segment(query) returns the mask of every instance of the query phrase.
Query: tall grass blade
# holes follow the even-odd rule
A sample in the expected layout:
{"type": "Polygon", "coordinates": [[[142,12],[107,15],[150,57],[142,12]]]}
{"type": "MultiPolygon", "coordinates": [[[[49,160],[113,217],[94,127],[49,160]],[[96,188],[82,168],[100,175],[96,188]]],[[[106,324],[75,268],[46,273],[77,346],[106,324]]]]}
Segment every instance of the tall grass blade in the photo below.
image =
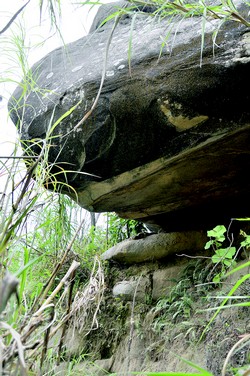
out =
{"type": "Polygon", "coordinates": [[[130,29],[129,41],[128,50],[128,58],[129,74],[131,78],[132,76],[131,62],[132,56],[132,48],[133,32],[134,26],[137,14],[138,13],[135,13],[132,18],[130,29]]]}
{"type": "Polygon", "coordinates": [[[250,274],[246,274],[235,283],[235,284],[228,294],[228,295],[223,301],[220,305],[219,307],[216,307],[216,311],[215,313],[209,321],[209,323],[207,324],[200,337],[199,342],[203,339],[207,331],[224,306],[227,304],[228,300],[232,297],[234,293],[242,284],[244,282],[248,279],[250,279],[250,274]]]}

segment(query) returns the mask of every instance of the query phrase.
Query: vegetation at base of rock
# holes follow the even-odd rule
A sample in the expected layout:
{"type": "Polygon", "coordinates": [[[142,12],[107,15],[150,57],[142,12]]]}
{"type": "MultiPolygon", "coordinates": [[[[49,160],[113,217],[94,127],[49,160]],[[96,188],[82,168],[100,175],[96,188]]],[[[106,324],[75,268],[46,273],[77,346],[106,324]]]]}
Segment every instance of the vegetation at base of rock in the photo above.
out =
{"type": "MultiPolygon", "coordinates": [[[[206,281],[210,271],[206,264],[212,265],[212,260],[199,260],[188,266],[187,269],[181,277],[175,288],[168,295],[174,297],[173,301],[181,306],[178,317],[173,320],[172,316],[171,305],[168,298],[163,298],[159,300],[155,307],[153,302],[149,299],[149,303],[137,303],[134,309],[134,330],[138,338],[142,341],[146,341],[150,335],[151,341],[145,353],[146,357],[155,361],[159,361],[164,355],[164,349],[167,349],[169,345],[173,346],[176,341],[180,340],[188,346],[191,345],[195,347],[208,321],[207,314],[203,311],[207,308],[218,304],[218,300],[214,298],[215,293],[222,294],[220,289],[213,283],[208,285],[201,286],[202,282],[206,281]],[[182,298],[188,295],[192,298],[193,308],[191,315],[189,311],[182,307],[182,298]],[[203,313],[197,314],[199,308],[203,313]],[[197,289],[194,287],[198,284],[197,289]]],[[[206,334],[206,338],[201,346],[209,349],[208,365],[210,369],[213,369],[214,375],[218,375],[222,365],[223,354],[230,350],[232,335],[236,330],[236,325],[233,324],[237,322],[237,335],[242,335],[250,329],[246,326],[248,312],[242,309],[234,313],[231,307],[229,316],[224,316],[224,323],[222,324],[220,320],[212,324],[206,334]],[[231,339],[224,348],[221,344],[225,338],[225,332],[220,329],[222,325],[226,325],[227,329],[227,336],[231,339]],[[218,353],[218,345],[221,349],[218,353]]],[[[120,302],[122,307],[127,306],[127,324],[122,326],[122,333],[128,332],[129,328],[129,318],[131,314],[132,304],[124,303],[120,302]]],[[[114,279],[121,278],[126,278],[127,271],[121,268],[120,275],[114,273],[115,266],[109,275],[114,275],[113,280],[109,280],[108,284],[114,285],[114,279]]],[[[89,346],[93,346],[96,334],[90,335],[89,346]]],[[[108,317],[116,317],[112,308],[112,315],[108,314],[104,321],[107,327],[108,317]]],[[[114,308],[120,310],[117,299],[114,308]]],[[[239,361],[237,357],[232,360],[236,365],[239,361]]],[[[247,361],[247,353],[246,351],[243,363],[247,361]]],[[[107,313],[112,305],[108,304],[107,313]]],[[[247,286],[241,291],[248,291],[247,286]]],[[[138,272],[141,273],[143,269],[143,265],[138,272]]],[[[135,273],[128,270],[129,275],[135,273]]],[[[103,336],[101,333],[100,337],[102,340],[103,336]]],[[[116,325],[112,327],[118,329],[116,325]]],[[[99,343],[100,339],[98,339],[97,344],[99,343]]]]}
{"type": "Polygon", "coordinates": [[[206,249],[213,248],[214,254],[212,257],[212,261],[216,266],[221,265],[221,269],[220,273],[216,274],[213,279],[213,282],[219,282],[222,276],[225,275],[226,271],[236,266],[236,262],[234,258],[236,251],[236,247],[232,245],[234,239],[230,240],[230,245],[225,248],[221,247],[226,238],[225,234],[227,231],[226,227],[218,225],[214,229],[207,232],[208,237],[211,239],[206,244],[204,248],[206,249]]]}
{"type": "MultiPolygon", "coordinates": [[[[182,323],[184,328],[189,319],[194,313],[196,309],[195,304],[201,296],[207,296],[208,292],[215,287],[210,284],[206,285],[208,275],[210,274],[210,270],[211,262],[207,262],[207,260],[201,260],[194,262],[190,261],[190,263],[183,272],[176,284],[167,296],[160,299],[157,303],[153,310],[155,317],[153,325],[155,331],[160,332],[164,327],[169,325],[169,321],[174,324],[178,323],[182,323]],[[195,288],[194,286],[198,285],[201,287],[195,288]]],[[[188,332],[185,334],[190,334],[191,329],[187,327],[188,332]]],[[[206,298],[204,298],[204,304],[206,304],[206,298]]],[[[195,336],[197,337],[197,332],[195,336]]]]}
{"type": "MultiPolygon", "coordinates": [[[[68,198],[56,195],[47,199],[38,205],[33,229],[28,229],[23,233],[19,231],[11,240],[13,247],[8,254],[9,260],[16,260],[10,264],[10,271],[21,278],[20,288],[21,298],[21,304],[18,308],[12,298],[10,304],[5,313],[9,323],[17,329],[25,325],[27,313],[32,314],[32,307],[44,288],[53,268],[59,263],[66,245],[74,233],[76,226],[73,222],[75,206],[68,198]],[[9,312],[14,310],[14,314],[9,316],[9,312]],[[50,266],[47,261],[49,257],[50,266]]],[[[147,350],[147,356],[157,359],[162,356],[162,349],[180,338],[187,343],[194,343],[199,337],[206,324],[206,319],[197,317],[193,320],[197,306],[198,298],[203,295],[203,308],[208,307],[207,294],[216,286],[212,284],[206,285],[208,277],[212,278],[210,267],[213,263],[212,258],[190,262],[178,281],[167,297],[160,299],[154,309],[152,299],[134,307],[135,332],[138,337],[145,338],[145,322],[155,339],[155,345],[150,344],[147,350]],[[149,326],[148,315],[153,319],[149,326]],[[196,290],[194,285],[201,285],[196,290]]],[[[85,354],[84,359],[90,358],[92,360],[110,357],[130,328],[131,303],[125,303],[118,299],[114,300],[110,294],[109,288],[119,276],[119,270],[115,273],[110,271],[107,264],[106,274],[111,272],[112,279],[106,279],[106,293],[100,304],[100,314],[98,318],[98,330],[93,330],[86,336],[85,345],[81,351],[85,354]]],[[[74,294],[88,283],[93,265],[93,257],[97,252],[101,253],[107,246],[107,237],[106,230],[91,229],[89,237],[77,237],[62,267],[56,275],[53,283],[48,291],[48,295],[52,293],[69,267],[73,259],[80,261],[81,269],[75,276],[74,294]]],[[[206,334],[206,338],[213,339],[213,343],[221,343],[221,339],[216,335],[216,342],[213,333],[219,333],[215,324],[211,324],[210,330],[206,334]]],[[[63,305],[68,303],[61,300],[61,304],[56,303],[55,308],[60,316],[64,309],[63,305]]],[[[232,321],[227,320],[228,329],[235,328],[232,321]]],[[[238,316],[245,317],[244,309],[238,311],[238,316]]],[[[218,352],[218,348],[211,348],[211,356],[214,357],[214,351],[218,352]]],[[[247,328],[239,328],[239,335],[244,333],[247,328]]],[[[112,229],[112,235],[119,220],[115,218],[115,225],[112,229]]],[[[52,365],[55,360],[47,351],[52,365]]],[[[65,354],[61,350],[60,359],[65,359],[65,354]]],[[[56,297],[62,299],[64,294],[58,293],[56,297]]],[[[47,314],[44,323],[50,319],[47,314]]],[[[48,361],[45,357],[44,362],[47,367],[48,361]]],[[[39,336],[44,336],[43,328],[39,336]]],[[[121,228],[117,225],[118,235],[121,228]]],[[[233,321],[237,315],[233,313],[233,321]]],[[[77,355],[83,360],[81,354],[77,355]]],[[[125,223],[121,221],[121,227],[125,223]]],[[[87,320],[91,320],[91,314],[87,320]]],[[[71,360],[76,363],[74,359],[76,355],[71,360]]],[[[214,374],[218,373],[218,368],[214,374]]],[[[72,318],[75,327],[75,322],[72,318]]]]}
{"type": "MultiPolygon", "coordinates": [[[[146,358],[153,361],[158,361],[166,356],[164,349],[180,340],[188,346],[195,343],[205,329],[208,321],[203,314],[196,315],[197,309],[212,308],[206,296],[217,285],[205,284],[213,279],[210,267],[213,263],[213,258],[189,262],[176,284],[167,296],[162,298],[155,304],[150,295],[146,297],[144,302],[134,305],[112,297],[111,290],[114,281],[120,278],[120,272],[125,275],[134,275],[135,269],[143,275],[143,265],[127,271],[123,266],[116,266],[93,264],[94,256],[103,252],[118,239],[128,235],[126,223],[122,219],[120,224],[117,216],[112,215],[111,234],[105,229],[93,229],[86,235],[78,225],[80,212],[69,198],[56,194],[46,196],[43,192],[28,208],[20,206],[18,225],[6,244],[6,252],[3,256],[4,266],[20,279],[20,305],[11,297],[2,314],[2,320],[9,326],[1,328],[3,335],[12,328],[21,334],[22,345],[32,348],[25,353],[27,366],[32,370],[34,366],[38,367],[37,358],[41,358],[40,367],[45,370],[50,364],[53,369],[55,362],[66,360],[75,364],[77,359],[89,359],[93,362],[97,359],[109,358],[131,330],[130,318],[133,313],[133,326],[132,335],[147,343],[145,354],[146,358]],[[67,354],[65,333],[63,328],[59,336],[59,347],[57,353],[52,350],[55,345],[50,345],[48,339],[55,328],[61,328],[60,321],[67,323],[66,330],[79,330],[83,339],[80,353],[67,354]],[[57,289],[73,262],[80,264],[68,281],[63,292],[57,289]],[[106,272],[106,281],[105,294],[102,279],[102,267],[106,272]],[[41,313],[41,321],[36,323],[36,311],[41,313]],[[26,222],[30,215],[33,219],[31,223],[26,222]],[[152,341],[148,342],[148,334],[152,341]],[[91,301],[94,293],[95,300],[91,301]]],[[[211,354],[211,368],[216,376],[222,365],[220,360],[226,352],[224,347],[219,359],[213,354],[218,352],[218,344],[223,340],[218,334],[221,323],[216,323],[212,312],[212,320],[207,328],[205,342],[211,354]]],[[[4,368],[11,372],[21,361],[23,355],[20,350],[16,359],[10,351],[15,342],[9,338],[9,342],[5,342],[6,347],[4,368]]],[[[237,307],[239,322],[236,335],[242,335],[250,329],[242,326],[248,312],[243,311],[248,307],[237,307]]],[[[236,314],[235,312],[226,321],[230,338],[235,329],[236,314]]],[[[3,203],[2,220],[4,225],[5,216],[9,209],[12,216],[12,208],[8,206],[8,199],[3,203]]],[[[29,200],[33,192],[33,184],[30,191],[25,192],[23,199],[29,200]]],[[[242,296],[250,289],[241,282],[238,287],[242,288],[242,296]]],[[[233,339],[226,348],[228,352],[233,345],[233,339]]],[[[235,366],[241,364],[236,356],[235,366]]],[[[246,275],[244,282],[248,283],[250,278],[246,275]]],[[[211,304],[218,307],[218,300],[211,304]]],[[[221,233],[216,237],[223,241],[221,233]]],[[[244,243],[248,236],[244,233],[244,243]]],[[[232,301],[232,293],[228,298],[232,301]]],[[[14,193],[10,191],[9,198],[14,193]]],[[[209,232],[210,237],[215,233],[209,232]]]]}

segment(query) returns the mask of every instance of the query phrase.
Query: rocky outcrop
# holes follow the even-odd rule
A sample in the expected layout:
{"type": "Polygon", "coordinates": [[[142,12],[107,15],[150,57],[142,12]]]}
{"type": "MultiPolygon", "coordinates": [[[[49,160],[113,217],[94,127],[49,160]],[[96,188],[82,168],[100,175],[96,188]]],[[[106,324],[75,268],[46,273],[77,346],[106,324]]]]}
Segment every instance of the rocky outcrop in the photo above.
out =
{"type": "MultiPolygon", "coordinates": [[[[33,67],[33,75],[37,80],[37,86],[26,95],[24,104],[21,87],[16,90],[10,102],[11,116],[16,125],[21,121],[20,130],[22,140],[44,139],[51,132],[49,159],[58,180],[67,184],[59,188],[78,201],[80,205],[91,211],[115,211],[125,218],[140,219],[145,222],[158,225],[168,231],[202,228],[236,217],[249,215],[249,195],[250,183],[247,173],[249,169],[250,113],[249,103],[250,37],[249,29],[241,23],[230,21],[220,27],[215,44],[212,40],[220,24],[220,20],[207,20],[203,49],[201,49],[201,19],[197,17],[171,22],[167,19],[150,19],[147,13],[135,11],[120,19],[109,45],[113,20],[98,28],[100,21],[96,21],[90,35],[50,53],[33,67]],[[105,62],[105,80],[96,108],[83,124],[77,125],[90,109],[97,95],[105,62]],[[107,62],[105,56],[108,51],[107,62]]],[[[239,11],[248,18],[248,6],[238,1],[239,11]]],[[[40,152],[38,143],[33,151],[40,152]]]]}

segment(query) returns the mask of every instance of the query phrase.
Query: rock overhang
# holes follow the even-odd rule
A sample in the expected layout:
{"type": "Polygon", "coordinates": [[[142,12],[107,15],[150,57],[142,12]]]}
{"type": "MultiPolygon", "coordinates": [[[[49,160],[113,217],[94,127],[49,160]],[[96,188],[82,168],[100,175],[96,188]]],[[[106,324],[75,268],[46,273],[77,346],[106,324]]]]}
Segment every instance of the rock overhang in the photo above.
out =
{"type": "MultiPolygon", "coordinates": [[[[217,42],[220,48],[216,48],[214,57],[211,36],[219,23],[215,20],[208,24],[202,58],[200,67],[201,41],[201,26],[198,18],[184,20],[166,44],[159,59],[159,53],[163,37],[170,26],[168,21],[153,23],[146,17],[137,17],[132,35],[131,76],[127,52],[132,24],[125,22],[117,26],[110,46],[104,85],[97,106],[92,115],[81,127],[74,128],[93,104],[100,83],[107,42],[112,25],[68,45],[66,51],[59,48],[48,55],[33,67],[34,75],[38,76],[38,86],[40,90],[30,91],[24,113],[21,135],[23,139],[43,138],[52,119],[56,121],[76,105],[76,109],[59,122],[53,135],[54,146],[50,151],[50,159],[75,172],[68,175],[68,180],[77,193],[66,192],[88,210],[99,211],[116,211],[124,217],[155,221],[159,218],[164,218],[178,227],[176,217],[184,211],[186,219],[197,209],[198,223],[200,217],[205,217],[204,210],[210,218],[216,207],[228,217],[228,205],[232,204],[232,215],[243,214],[246,207],[243,202],[250,187],[244,172],[250,167],[248,148],[250,115],[248,86],[249,74],[249,30],[242,25],[228,23],[218,35],[217,42]]],[[[12,117],[16,124],[20,109],[14,110],[12,101],[12,117]]],[[[21,92],[18,88],[13,95],[17,102],[21,92]]]]}

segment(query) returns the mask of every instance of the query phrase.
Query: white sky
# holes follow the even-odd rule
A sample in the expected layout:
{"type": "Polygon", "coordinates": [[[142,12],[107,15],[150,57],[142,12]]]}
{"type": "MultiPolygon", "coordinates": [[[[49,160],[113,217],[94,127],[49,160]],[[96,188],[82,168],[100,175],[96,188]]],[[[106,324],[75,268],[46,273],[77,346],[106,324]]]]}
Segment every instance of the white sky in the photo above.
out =
{"type": "MultiPolygon", "coordinates": [[[[60,22],[60,27],[63,38],[63,42],[58,34],[50,30],[50,21],[48,13],[44,11],[41,24],[40,24],[39,0],[31,0],[22,13],[18,16],[17,21],[23,23],[27,35],[26,44],[29,48],[29,64],[32,65],[44,56],[49,52],[61,45],[69,43],[86,35],[90,26],[97,9],[96,5],[91,11],[89,6],[76,7],[71,4],[70,0],[61,0],[62,8],[62,16],[60,22]],[[36,46],[46,40],[43,46],[36,46]]],[[[16,85],[4,83],[0,83],[0,94],[6,98],[0,104],[0,155],[2,155],[8,150],[8,146],[5,141],[13,140],[15,133],[15,129],[10,122],[7,123],[7,112],[6,105],[7,99],[14,90],[16,85]]],[[[4,47],[5,39],[12,33],[13,27],[0,36],[1,49],[0,62],[0,77],[9,77],[8,69],[15,70],[14,74],[18,77],[22,78],[21,70],[12,62],[8,53],[4,51],[4,47]]],[[[12,16],[26,1],[20,0],[0,0],[0,31],[5,25],[12,16]]]]}
{"type": "MultiPolygon", "coordinates": [[[[29,61],[31,65],[52,50],[64,43],[66,44],[79,38],[87,34],[88,31],[98,7],[96,6],[90,9],[90,6],[74,6],[70,4],[77,1],[61,0],[61,5],[62,15],[59,24],[63,39],[63,42],[58,34],[54,30],[50,31],[50,18],[46,8],[43,11],[43,16],[40,24],[39,0],[32,0],[25,8],[21,14],[17,17],[16,22],[21,22],[24,26],[26,33],[26,44],[29,49],[29,61]],[[47,42],[42,46],[38,46],[36,49],[35,46],[43,41],[47,42]]],[[[26,1],[22,0],[0,0],[0,30],[2,29],[12,16],[26,1]]],[[[12,25],[11,29],[8,29],[0,38],[11,35],[12,25]]],[[[3,66],[3,61],[6,57],[1,52],[0,63],[0,67],[3,66]]],[[[48,1],[44,0],[45,5],[48,1]]]]}
{"type": "MultiPolygon", "coordinates": [[[[90,6],[73,6],[70,0],[61,0],[61,4],[62,16],[59,24],[63,39],[54,30],[50,30],[50,20],[49,15],[46,11],[46,7],[43,11],[43,16],[40,25],[39,0],[31,0],[22,13],[17,18],[13,26],[0,36],[0,95],[4,98],[0,103],[0,156],[7,156],[11,154],[17,138],[16,129],[8,117],[7,104],[8,98],[15,89],[16,84],[1,82],[1,78],[13,77],[19,81],[22,79],[22,73],[20,67],[17,63],[13,61],[14,54],[6,51],[8,47],[8,39],[19,26],[17,24],[22,24],[26,33],[26,45],[29,51],[28,56],[29,65],[31,66],[48,53],[59,46],[69,43],[86,35],[98,8],[96,5],[90,11],[90,6]],[[40,44],[45,41],[43,45],[40,44]]],[[[0,31],[4,27],[19,8],[26,3],[26,0],[0,0],[0,31]]],[[[0,166],[0,193],[4,188],[5,181],[1,175],[1,164],[0,166]]],[[[48,2],[44,1],[45,5],[48,2]]]]}

